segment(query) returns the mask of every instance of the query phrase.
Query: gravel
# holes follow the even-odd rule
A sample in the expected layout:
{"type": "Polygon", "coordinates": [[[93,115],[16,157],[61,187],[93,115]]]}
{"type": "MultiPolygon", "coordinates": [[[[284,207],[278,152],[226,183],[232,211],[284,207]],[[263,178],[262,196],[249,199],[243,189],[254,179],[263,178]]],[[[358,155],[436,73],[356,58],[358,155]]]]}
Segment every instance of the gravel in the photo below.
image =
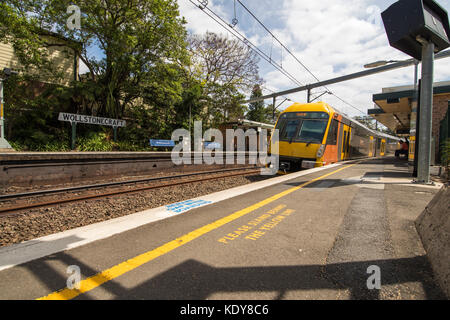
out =
{"type": "Polygon", "coordinates": [[[266,179],[268,176],[254,175],[223,178],[213,180],[151,190],[111,197],[66,204],[45,208],[39,208],[15,215],[0,217],[0,247],[44,236],[95,223],[100,222],[168,204],[185,200],[216,192],[266,179]]]}

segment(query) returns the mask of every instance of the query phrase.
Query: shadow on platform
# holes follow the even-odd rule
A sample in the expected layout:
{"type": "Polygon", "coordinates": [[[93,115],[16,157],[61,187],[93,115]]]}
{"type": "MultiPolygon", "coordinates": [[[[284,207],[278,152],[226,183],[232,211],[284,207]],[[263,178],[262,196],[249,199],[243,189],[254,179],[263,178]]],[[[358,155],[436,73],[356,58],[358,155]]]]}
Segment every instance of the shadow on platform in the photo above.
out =
{"type": "MultiPolygon", "coordinates": [[[[366,269],[373,264],[381,268],[381,279],[382,291],[384,286],[416,282],[420,283],[424,291],[426,299],[447,299],[443,293],[434,281],[430,265],[426,256],[419,256],[412,258],[392,259],[368,261],[339,263],[324,265],[286,266],[240,267],[216,268],[193,259],[188,260],[150,279],[131,289],[123,286],[115,279],[102,284],[101,289],[116,299],[153,300],[203,300],[215,293],[241,293],[245,294],[251,292],[277,292],[277,299],[283,299],[288,291],[297,290],[349,289],[352,299],[362,300],[371,299],[380,299],[380,290],[375,289],[371,290],[367,289],[367,280],[369,276],[366,269]]],[[[62,289],[68,279],[52,268],[50,261],[58,261],[68,265],[76,265],[80,267],[84,277],[92,276],[99,272],[65,253],[60,254],[35,261],[24,266],[45,284],[51,292],[62,289]]],[[[89,293],[78,297],[77,299],[91,299],[89,293]]],[[[125,277],[134,271],[130,271],[125,277]]]]}

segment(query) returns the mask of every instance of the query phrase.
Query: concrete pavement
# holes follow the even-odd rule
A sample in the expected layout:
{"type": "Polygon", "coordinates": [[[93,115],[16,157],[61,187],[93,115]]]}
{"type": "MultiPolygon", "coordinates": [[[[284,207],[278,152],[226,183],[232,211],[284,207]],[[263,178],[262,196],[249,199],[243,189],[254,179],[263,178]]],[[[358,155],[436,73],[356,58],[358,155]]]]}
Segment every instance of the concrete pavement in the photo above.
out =
{"type": "Polygon", "coordinates": [[[428,299],[445,298],[435,281],[428,261],[414,227],[414,221],[439,188],[411,184],[405,163],[395,159],[374,159],[351,165],[332,167],[189,211],[170,218],[153,222],[76,248],[61,252],[0,271],[0,299],[35,299],[40,297],[86,299],[428,299]],[[71,265],[79,266],[82,276],[81,291],[62,289],[66,287],[68,276],[67,267],[71,265]],[[368,282],[372,284],[373,266],[379,268],[381,289],[368,289],[368,282]]]}

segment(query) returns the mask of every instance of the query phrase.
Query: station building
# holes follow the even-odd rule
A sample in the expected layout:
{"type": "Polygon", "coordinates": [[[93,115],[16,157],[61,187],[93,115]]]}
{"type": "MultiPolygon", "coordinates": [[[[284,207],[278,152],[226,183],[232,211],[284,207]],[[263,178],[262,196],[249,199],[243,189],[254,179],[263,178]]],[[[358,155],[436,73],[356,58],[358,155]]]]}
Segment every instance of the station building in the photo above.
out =
{"type": "MultiPolygon", "coordinates": [[[[41,48],[47,51],[49,58],[56,70],[62,74],[62,78],[56,83],[50,79],[50,74],[44,70],[27,70],[21,65],[13,47],[11,43],[4,42],[0,42],[0,71],[7,68],[20,72],[25,72],[29,74],[37,74],[41,83],[50,83],[68,86],[72,80],[79,81],[79,57],[71,47],[79,46],[79,43],[69,39],[64,38],[57,34],[42,29],[40,36],[46,43],[46,48],[41,48]]],[[[37,83],[33,86],[39,86],[37,83]]]]}
{"type": "MultiPolygon", "coordinates": [[[[230,121],[226,123],[219,126],[219,130],[221,131],[225,140],[226,134],[226,130],[231,129],[235,130],[240,129],[247,133],[246,136],[246,147],[248,148],[249,144],[249,140],[253,134],[256,137],[258,147],[258,151],[261,144],[260,140],[262,136],[261,133],[263,129],[267,130],[267,135],[263,137],[266,139],[268,144],[270,142],[271,136],[275,127],[273,124],[264,123],[242,119],[237,119],[234,121],[230,121]]],[[[235,137],[234,145],[234,149],[237,150],[237,140],[235,137]]]]}
{"type": "MultiPolygon", "coordinates": [[[[368,114],[387,127],[399,136],[408,138],[410,142],[409,157],[409,161],[414,161],[416,129],[417,127],[417,105],[416,92],[413,85],[405,86],[383,88],[381,93],[373,95],[374,108],[368,110],[368,114]]],[[[450,138],[449,132],[450,122],[450,81],[434,83],[433,92],[432,141],[432,146],[431,161],[432,165],[440,163],[442,149],[442,145],[446,140],[450,138]]]]}

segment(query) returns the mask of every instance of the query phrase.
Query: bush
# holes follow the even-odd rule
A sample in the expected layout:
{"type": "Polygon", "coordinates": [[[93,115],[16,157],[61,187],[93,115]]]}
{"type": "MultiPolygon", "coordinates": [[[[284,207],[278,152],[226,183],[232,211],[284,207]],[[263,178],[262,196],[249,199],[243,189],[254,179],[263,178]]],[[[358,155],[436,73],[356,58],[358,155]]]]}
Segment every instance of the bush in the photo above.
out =
{"type": "Polygon", "coordinates": [[[51,152],[70,151],[71,150],[70,146],[68,142],[56,141],[48,141],[44,143],[36,142],[31,142],[29,140],[25,141],[9,141],[12,147],[17,151],[30,151],[47,152],[51,152]]]}
{"type": "Polygon", "coordinates": [[[113,151],[114,147],[113,142],[109,140],[107,133],[103,132],[92,132],[88,134],[88,137],[79,137],[76,142],[77,150],[82,151],[113,151]]]}
{"type": "Polygon", "coordinates": [[[450,181],[450,138],[449,138],[441,144],[441,162],[445,169],[446,173],[447,180],[450,181]]]}

